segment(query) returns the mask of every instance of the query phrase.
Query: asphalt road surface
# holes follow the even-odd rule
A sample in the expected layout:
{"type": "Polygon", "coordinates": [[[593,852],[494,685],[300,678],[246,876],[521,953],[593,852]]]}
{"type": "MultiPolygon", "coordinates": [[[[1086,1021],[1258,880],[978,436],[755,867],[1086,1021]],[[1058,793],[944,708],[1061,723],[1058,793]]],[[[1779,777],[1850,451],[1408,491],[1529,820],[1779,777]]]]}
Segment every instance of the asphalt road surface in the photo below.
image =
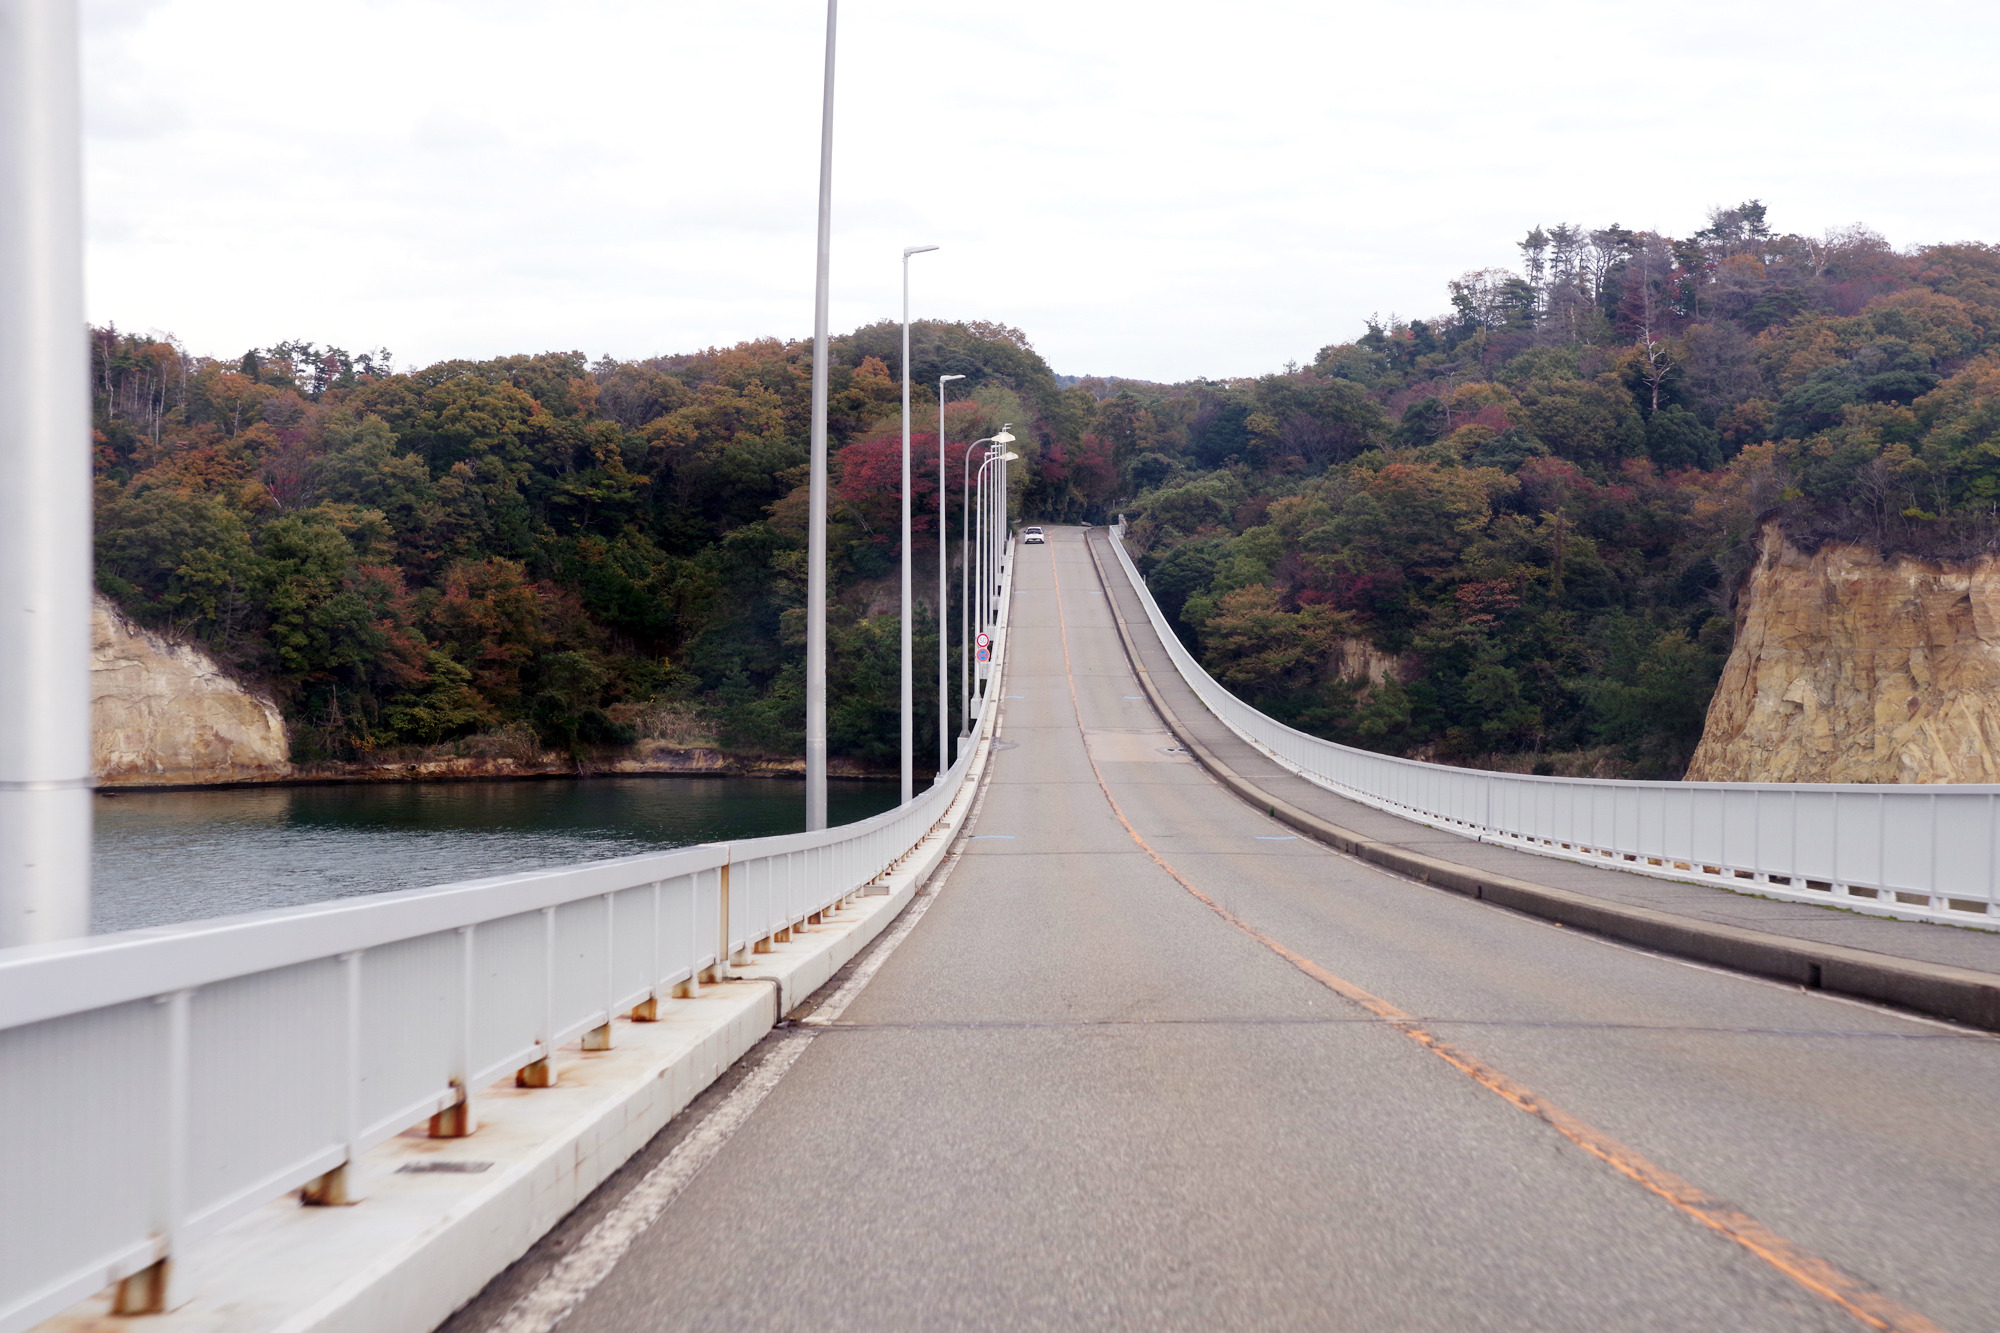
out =
{"type": "MultiPolygon", "coordinates": [[[[564,1333],[646,1330],[1248,1329],[1385,1330],[2000,1330],[2000,1040],[1645,953],[1402,880],[1300,838],[1227,793],[1181,753],[1140,695],[1079,532],[1057,528],[1018,558],[1002,740],[980,814],[922,918],[829,1028],[774,1035],[787,1064],[711,1161],[562,1321],[564,1333]]],[[[558,1250],[583,1244],[636,1165],[451,1325],[497,1328],[558,1250]]],[[[697,1131],[725,1085],[662,1136],[697,1131]]]]}

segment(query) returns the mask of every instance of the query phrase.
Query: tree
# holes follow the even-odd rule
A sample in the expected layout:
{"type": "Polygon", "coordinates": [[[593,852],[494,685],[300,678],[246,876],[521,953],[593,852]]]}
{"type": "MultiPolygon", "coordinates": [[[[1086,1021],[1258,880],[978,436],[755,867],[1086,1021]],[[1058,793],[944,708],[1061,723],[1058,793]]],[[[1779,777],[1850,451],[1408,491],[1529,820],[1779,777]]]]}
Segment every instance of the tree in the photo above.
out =
{"type": "Polygon", "coordinates": [[[1558,456],[1601,472],[1644,449],[1644,424],[1629,394],[1614,376],[1602,376],[1593,381],[1543,381],[1524,386],[1520,397],[1530,430],[1558,456]]]}

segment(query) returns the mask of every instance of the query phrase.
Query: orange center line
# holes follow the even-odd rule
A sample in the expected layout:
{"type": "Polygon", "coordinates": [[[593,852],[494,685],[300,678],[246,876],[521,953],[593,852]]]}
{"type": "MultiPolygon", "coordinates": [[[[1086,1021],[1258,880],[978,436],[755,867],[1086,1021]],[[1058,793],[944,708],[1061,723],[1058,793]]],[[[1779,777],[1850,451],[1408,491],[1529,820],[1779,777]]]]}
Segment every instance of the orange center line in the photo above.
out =
{"type": "MultiPolygon", "coordinates": [[[[1088,746],[1071,663],[1060,578],[1051,547],[1049,564],[1054,583],[1065,672],[1079,735],[1085,737],[1085,756],[1108,806],[1133,841],[1159,868],[1210,911],[1308,977],[1381,1020],[1513,1106],[1545,1122],[1565,1138],[1696,1221],[1748,1250],[1794,1283],[1836,1305],[1870,1328],[1899,1333],[1947,1333],[1942,1327],[1769,1228],[1749,1214],[1713,1196],[1587,1122],[1563,1110],[1485,1062],[1454,1047],[1420,1025],[1407,1011],[1334,973],[1243,920],[1191,882],[1163,858],[1126,817],[1088,746]]],[[[1117,615],[1106,587],[1107,608],[1117,615]]]]}

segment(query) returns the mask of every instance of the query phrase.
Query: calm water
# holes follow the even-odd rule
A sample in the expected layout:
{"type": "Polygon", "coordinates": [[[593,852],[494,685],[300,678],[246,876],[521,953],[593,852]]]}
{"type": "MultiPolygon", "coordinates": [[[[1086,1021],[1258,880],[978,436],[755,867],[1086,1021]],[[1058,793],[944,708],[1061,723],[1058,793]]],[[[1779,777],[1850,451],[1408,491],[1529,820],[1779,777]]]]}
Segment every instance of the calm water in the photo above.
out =
{"type": "MultiPolygon", "coordinates": [[[[98,933],[260,910],[722,840],[788,833],[803,829],[804,784],[776,779],[637,777],[423,785],[399,784],[122,794],[97,800],[92,929],[98,933]]],[[[828,815],[835,824],[865,818],[895,804],[894,783],[831,783],[828,815]]]]}

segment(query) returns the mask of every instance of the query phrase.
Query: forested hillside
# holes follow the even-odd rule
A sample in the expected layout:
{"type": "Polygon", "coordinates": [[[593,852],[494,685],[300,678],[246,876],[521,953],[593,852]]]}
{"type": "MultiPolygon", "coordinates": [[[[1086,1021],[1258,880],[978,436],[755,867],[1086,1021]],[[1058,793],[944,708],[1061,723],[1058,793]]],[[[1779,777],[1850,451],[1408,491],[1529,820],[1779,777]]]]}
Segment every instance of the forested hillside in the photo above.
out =
{"type": "MultiPolygon", "coordinates": [[[[707,738],[747,751],[794,755],[803,749],[802,647],[810,346],[769,341],[633,363],[548,353],[393,372],[389,357],[292,342],[225,360],[188,355],[170,340],[94,330],[99,584],[137,619],[191,637],[277,696],[292,727],[295,759],[356,759],[399,746],[541,744],[581,755],[647,734],[707,738]]],[[[836,341],[830,418],[836,470],[831,545],[837,602],[831,618],[830,748],[866,765],[893,762],[896,653],[894,582],[899,387],[887,366],[900,331],[885,323],[836,341]]],[[[967,444],[1009,421],[1050,478],[1067,475],[1091,397],[1063,392],[1019,331],[985,324],[924,324],[917,329],[919,383],[961,373],[948,420],[951,501],[967,444]]],[[[917,436],[920,542],[934,560],[936,429],[917,436]]],[[[918,757],[935,753],[935,711],[926,707],[918,757]]],[[[918,652],[935,653],[934,619],[927,607],[918,652]]],[[[935,393],[923,389],[917,421],[935,423],[935,393]]]]}
{"type": "MultiPolygon", "coordinates": [[[[1482,270],[1446,284],[1450,310],[1433,318],[1383,321],[1279,375],[1176,385],[1054,376],[1019,331],[993,324],[923,323],[915,333],[918,561],[935,558],[935,377],[956,372],[947,446],[953,543],[966,445],[1009,421],[1027,458],[1014,471],[1021,513],[1054,521],[1130,516],[1143,570],[1190,642],[1228,686],[1299,727],[1386,752],[1555,772],[1678,777],[1691,753],[1733,631],[1731,598],[1763,522],[1775,518],[1802,547],[1841,537],[1892,550],[1956,556],[1993,547],[2000,528],[2000,247],[1951,243],[1900,253],[1861,227],[1815,239],[1776,232],[1753,200],[1687,238],[1563,225],[1529,232],[1518,271],[1482,270]]],[[[170,340],[96,330],[99,583],[138,619],[194,637],[280,698],[302,760],[521,738],[581,755],[643,735],[708,736],[745,752],[800,752],[809,346],[769,341],[634,362],[549,353],[394,372],[389,359],[293,342],[222,361],[187,354],[170,340]]],[[[830,729],[833,753],[870,765],[894,759],[897,326],[884,322],[835,340],[830,729]]],[[[921,691],[919,756],[934,753],[934,717],[921,691]]],[[[936,651],[927,595],[918,660],[936,651]]]]}
{"type": "Polygon", "coordinates": [[[2000,247],[1940,244],[1901,254],[1861,227],[1816,239],[1774,232],[1755,201],[1713,214],[1710,225],[1685,239],[1608,227],[1537,227],[1522,241],[1519,271],[1476,271],[1448,284],[1450,311],[1436,318],[1371,322],[1361,338],[1322,349],[1311,366],[1253,380],[1165,387],[1081,380],[1102,399],[1093,428],[1115,444],[1151,586],[1218,677],[1260,706],[1309,730],[1386,752],[1551,772],[1679,777],[1692,750],[1733,631],[1731,596],[1767,518],[1807,549],[1834,537],[1931,555],[1992,549],[2000,532],[2000,247]]]}

